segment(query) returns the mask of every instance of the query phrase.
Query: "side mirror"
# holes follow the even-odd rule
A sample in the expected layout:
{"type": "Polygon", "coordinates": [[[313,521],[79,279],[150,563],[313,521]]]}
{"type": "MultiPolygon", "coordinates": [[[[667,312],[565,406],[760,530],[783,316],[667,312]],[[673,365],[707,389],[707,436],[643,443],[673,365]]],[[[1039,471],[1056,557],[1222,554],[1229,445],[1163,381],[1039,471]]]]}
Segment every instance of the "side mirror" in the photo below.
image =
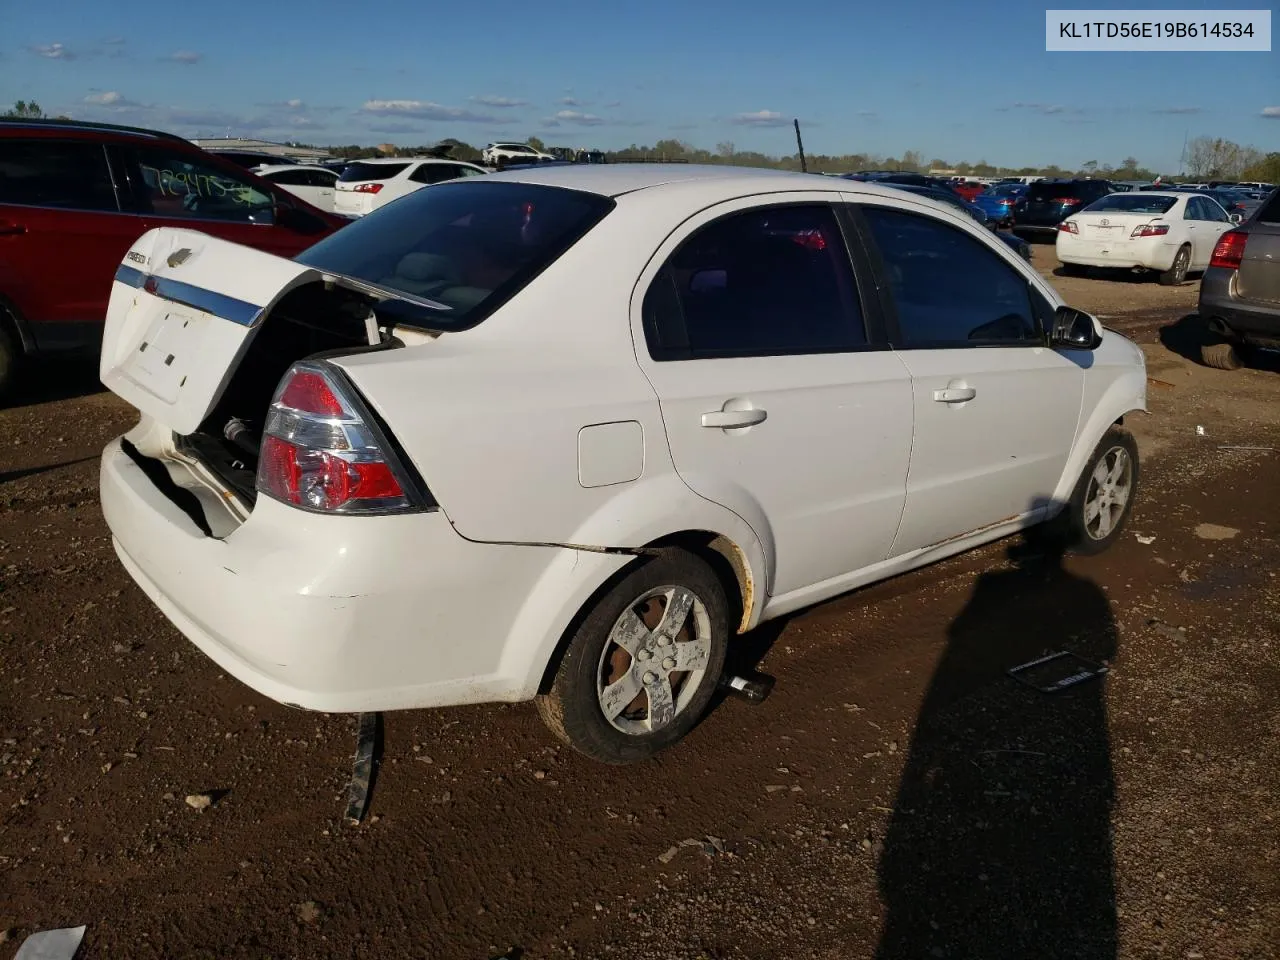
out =
{"type": "Polygon", "coordinates": [[[1055,313],[1050,341],[1050,347],[1078,350],[1093,350],[1100,344],[1101,340],[1098,334],[1095,320],[1091,315],[1075,308],[1063,305],[1059,307],[1055,313]]]}
{"type": "Polygon", "coordinates": [[[1239,213],[1231,213],[1229,217],[1230,222],[1237,225],[1243,222],[1243,215],[1239,213]]]}

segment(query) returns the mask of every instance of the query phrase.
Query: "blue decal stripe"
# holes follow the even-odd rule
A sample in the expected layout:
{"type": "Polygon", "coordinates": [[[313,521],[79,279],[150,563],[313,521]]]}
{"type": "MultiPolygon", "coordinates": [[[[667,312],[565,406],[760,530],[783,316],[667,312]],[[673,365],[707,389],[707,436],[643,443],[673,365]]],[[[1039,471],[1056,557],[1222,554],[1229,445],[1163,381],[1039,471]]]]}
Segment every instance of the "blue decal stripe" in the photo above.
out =
{"type": "Polygon", "coordinates": [[[246,327],[253,326],[260,316],[263,308],[254,304],[197,286],[168,278],[151,275],[123,264],[117,268],[115,279],[122,283],[145,290],[154,296],[212,314],[246,327]]]}

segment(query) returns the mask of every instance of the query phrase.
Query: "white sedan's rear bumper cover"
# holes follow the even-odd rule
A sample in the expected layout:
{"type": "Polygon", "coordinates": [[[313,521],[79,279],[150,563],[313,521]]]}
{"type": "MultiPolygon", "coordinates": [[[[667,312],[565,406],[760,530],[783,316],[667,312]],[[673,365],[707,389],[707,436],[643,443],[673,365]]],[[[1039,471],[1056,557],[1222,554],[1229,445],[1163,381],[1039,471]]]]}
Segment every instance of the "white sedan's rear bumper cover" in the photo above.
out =
{"type": "Polygon", "coordinates": [[[1163,271],[1169,269],[1181,244],[1176,240],[1170,241],[1163,237],[1153,237],[1131,240],[1125,239],[1106,245],[1096,240],[1086,239],[1069,233],[1058,232],[1056,242],[1056,252],[1059,260],[1065,263],[1106,268],[1130,268],[1135,267],[1163,271]]]}
{"type": "Polygon", "coordinates": [[[529,699],[536,693],[546,662],[577,608],[601,582],[630,558],[556,547],[472,543],[458,535],[442,512],[380,517],[318,516],[260,497],[250,519],[223,540],[209,537],[145,475],[116,439],[104,449],[101,464],[101,501],[118,555],[133,579],[178,629],[229,674],[273,700],[325,712],[357,712],[529,699]]]}

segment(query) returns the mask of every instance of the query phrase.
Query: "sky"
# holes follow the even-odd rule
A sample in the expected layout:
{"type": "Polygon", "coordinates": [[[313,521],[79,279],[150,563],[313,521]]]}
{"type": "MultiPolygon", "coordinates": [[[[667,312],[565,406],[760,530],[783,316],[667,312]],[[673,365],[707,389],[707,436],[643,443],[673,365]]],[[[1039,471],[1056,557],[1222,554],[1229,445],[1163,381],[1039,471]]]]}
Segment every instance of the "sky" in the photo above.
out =
{"type": "Polygon", "coordinates": [[[1176,172],[1186,136],[1213,135],[1269,151],[1280,150],[1280,53],[1047,53],[1043,6],[994,0],[963,5],[935,0],[869,6],[725,0],[593,0],[484,0],[453,3],[268,0],[239,7],[103,3],[99,0],[0,0],[0,104],[33,98],[50,114],[155,127],[188,136],[249,136],[323,144],[428,144],[450,136],[475,145],[536,135],[550,145],[610,149],[674,138],[713,150],[721,142],[774,155],[795,153],[792,118],[800,119],[806,153],[900,155],[910,149],[928,159],[1075,168],[1090,160],[1117,165],[1131,155],[1153,170],[1176,172]]]}

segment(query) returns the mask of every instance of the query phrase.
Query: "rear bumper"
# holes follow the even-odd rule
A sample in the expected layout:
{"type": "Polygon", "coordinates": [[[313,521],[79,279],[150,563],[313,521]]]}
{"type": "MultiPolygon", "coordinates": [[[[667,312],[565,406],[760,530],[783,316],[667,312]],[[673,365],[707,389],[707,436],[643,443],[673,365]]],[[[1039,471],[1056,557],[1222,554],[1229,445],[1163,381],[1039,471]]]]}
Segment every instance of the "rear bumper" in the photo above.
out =
{"type": "Polygon", "coordinates": [[[269,698],[288,704],[328,712],[355,712],[527,699],[535,694],[549,655],[582,599],[628,558],[551,547],[480,544],[460,538],[442,512],[385,517],[320,517],[261,498],[249,519],[221,541],[208,536],[155,486],[115,440],[105,448],[101,462],[101,502],[118,556],[135,581],[178,630],[228,673],[269,698]]]}
{"type": "Polygon", "coordinates": [[[1103,248],[1096,242],[1082,241],[1072,234],[1058,232],[1056,243],[1056,253],[1060,261],[1077,265],[1119,269],[1136,268],[1164,271],[1170,268],[1178,249],[1178,243],[1163,243],[1157,238],[1117,242],[1109,248],[1103,248]]]}
{"type": "Polygon", "coordinates": [[[1238,299],[1234,292],[1236,273],[1232,270],[1212,267],[1205,271],[1200,286],[1198,312],[1203,318],[1220,320],[1236,337],[1270,348],[1280,348],[1280,305],[1269,305],[1238,299]]]}

